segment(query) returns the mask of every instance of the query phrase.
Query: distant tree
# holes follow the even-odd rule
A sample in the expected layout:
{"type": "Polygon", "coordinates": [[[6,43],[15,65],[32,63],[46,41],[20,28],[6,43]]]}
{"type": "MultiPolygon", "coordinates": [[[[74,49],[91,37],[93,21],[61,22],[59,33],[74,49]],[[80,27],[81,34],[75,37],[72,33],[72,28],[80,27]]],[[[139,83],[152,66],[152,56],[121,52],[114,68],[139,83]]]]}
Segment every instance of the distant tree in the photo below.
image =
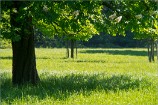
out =
{"type": "Polygon", "coordinates": [[[157,7],[158,3],[156,0],[134,1],[130,1],[123,0],[119,1],[105,1],[102,3],[104,6],[105,20],[105,26],[104,26],[106,30],[102,30],[109,34],[114,35],[118,34],[125,35],[125,31],[128,30],[129,30],[135,34],[135,38],[140,39],[147,39],[149,43],[148,50],[149,61],[151,62],[154,61],[154,43],[156,39],[157,41],[158,35],[158,27],[157,29],[158,23],[157,21],[158,17],[158,12],[157,7]],[[149,50],[150,49],[152,50],[149,50]]]}
{"type": "Polygon", "coordinates": [[[50,36],[56,35],[60,36],[64,36],[65,40],[67,41],[67,45],[70,41],[71,49],[71,53],[69,53],[68,46],[67,47],[68,55],[71,54],[71,58],[74,58],[74,52],[75,42],[78,40],[86,40],[90,39],[93,35],[99,34],[99,31],[98,33],[97,29],[96,23],[101,23],[102,19],[101,13],[102,7],[100,4],[100,2],[82,1],[66,1],[64,2],[45,2],[45,4],[43,8],[44,10],[44,15],[40,16],[40,17],[44,18],[42,17],[46,18],[41,21],[40,19],[38,22],[38,23],[37,27],[43,31],[43,33],[48,34],[46,35],[50,34],[50,36]],[[59,7],[56,9],[54,9],[54,7],[59,7]]]}
{"type": "Polygon", "coordinates": [[[115,48],[122,47],[131,48],[138,47],[136,48],[140,47],[142,48],[146,46],[146,44],[145,46],[146,40],[142,39],[143,40],[139,40],[134,38],[134,34],[132,32],[128,31],[127,31],[125,36],[121,35],[111,36],[113,35],[108,35],[104,33],[100,33],[100,35],[93,36],[89,41],[85,42],[83,42],[83,45],[86,47],[94,47],[109,48],[115,48]]]}

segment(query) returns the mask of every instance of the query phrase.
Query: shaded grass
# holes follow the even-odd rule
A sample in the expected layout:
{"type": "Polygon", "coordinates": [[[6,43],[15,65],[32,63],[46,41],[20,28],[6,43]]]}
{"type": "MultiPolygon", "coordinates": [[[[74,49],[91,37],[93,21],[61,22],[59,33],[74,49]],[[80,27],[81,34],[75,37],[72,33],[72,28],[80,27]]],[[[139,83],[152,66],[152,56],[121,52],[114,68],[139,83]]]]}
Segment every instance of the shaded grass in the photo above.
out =
{"type": "Polygon", "coordinates": [[[132,50],[120,49],[103,49],[99,50],[101,49],[94,50],[90,49],[92,50],[88,50],[80,51],[80,53],[88,53],[92,54],[99,53],[103,53],[115,55],[124,55],[137,56],[147,56],[147,51],[143,50],[145,51],[136,50],[132,50]]]}
{"type": "Polygon", "coordinates": [[[2,101],[11,103],[16,99],[20,99],[25,98],[28,96],[32,97],[36,96],[38,99],[39,100],[44,99],[47,97],[52,97],[57,100],[65,100],[75,93],[79,94],[81,93],[86,96],[88,96],[94,91],[100,91],[104,90],[107,93],[113,91],[113,92],[122,91],[135,90],[135,89],[139,90],[145,88],[147,88],[151,86],[151,83],[144,78],[135,78],[131,76],[125,75],[117,75],[107,76],[104,74],[74,74],[62,75],[58,75],[47,73],[40,74],[41,80],[41,82],[36,86],[27,85],[21,86],[12,86],[10,76],[8,76],[8,73],[5,73],[1,74],[1,84],[2,98],[1,96],[2,101]]]}

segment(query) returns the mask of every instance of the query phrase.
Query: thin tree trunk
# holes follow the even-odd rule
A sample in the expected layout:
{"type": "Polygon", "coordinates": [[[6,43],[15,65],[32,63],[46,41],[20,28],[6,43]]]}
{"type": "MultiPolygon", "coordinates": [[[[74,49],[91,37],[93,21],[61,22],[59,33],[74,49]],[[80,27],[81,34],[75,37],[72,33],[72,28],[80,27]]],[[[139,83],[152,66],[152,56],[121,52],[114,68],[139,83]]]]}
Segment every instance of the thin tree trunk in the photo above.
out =
{"type": "Polygon", "coordinates": [[[66,43],[66,53],[68,59],[69,57],[69,40],[67,40],[66,43]]]}
{"type": "Polygon", "coordinates": [[[71,40],[71,58],[74,58],[74,42],[75,42],[72,38],[71,40]]]}
{"type": "Polygon", "coordinates": [[[152,40],[151,44],[152,43],[151,48],[151,52],[152,58],[151,56],[153,63],[154,61],[154,40],[152,40]]]}
{"type": "MultiPolygon", "coordinates": [[[[11,27],[12,29],[17,28],[21,28],[21,30],[19,31],[15,31],[15,33],[21,37],[21,39],[17,41],[12,41],[12,49],[13,53],[12,66],[12,83],[15,84],[20,85],[18,84],[28,83],[37,84],[37,83],[39,80],[39,78],[36,67],[35,51],[34,42],[34,34],[33,30],[32,17],[30,16],[26,16],[23,21],[18,21],[15,19],[19,17],[19,14],[17,13],[12,12],[10,15],[11,17],[11,27]],[[23,23],[23,22],[27,22],[28,23],[23,23]]],[[[16,8],[18,12],[21,4],[21,2],[14,2],[16,1],[12,2],[12,8],[16,8]]]]}
{"type": "Polygon", "coordinates": [[[154,40],[150,39],[152,40],[149,40],[148,47],[148,54],[149,62],[154,62],[154,40]]]}
{"type": "Polygon", "coordinates": [[[158,38],[156,42],[156,46],[157,58],[157,62],[158,60],[158,38]]]}
{"type": "Polygon", "coordinates": [[[151,62],[151,58],[150,47],[150,42],[149,40],[148,47],[148,56],[149,62],[151,62]]]}
{"type": "Polygon", "coordinates": [[[75,42],[76,52],[76,59],[77,57],[78,52],[77,49],[77,41],[75,42]]]}

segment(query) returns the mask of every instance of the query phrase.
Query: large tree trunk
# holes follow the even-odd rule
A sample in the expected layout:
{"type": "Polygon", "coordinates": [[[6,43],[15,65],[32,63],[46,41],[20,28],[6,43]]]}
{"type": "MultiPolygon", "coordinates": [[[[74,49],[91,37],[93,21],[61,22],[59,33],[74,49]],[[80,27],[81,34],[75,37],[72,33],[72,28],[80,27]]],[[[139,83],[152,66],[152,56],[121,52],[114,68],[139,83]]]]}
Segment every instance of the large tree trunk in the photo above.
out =
{"type": "Polygon", "coordinates": [[[16,1],[12,2],[12,8],[13,8],[17,9],[17,13],[13,12],[12,11],[10,15],[11,17],[11,27],[12,29],[17,28],[21,28],[21,30],[19,31],[13,31],[18,35],[20,35],[21,39],[17,41],[12,41],[13,60],[12,63],[12,83],[14,84],[18,84],[29,83],[36,84],[39,80],[39,78],[36,67],[35,51],[34,42],[34,34],[32,20],[32,16],[29,16],[27,13],[27,17],[26,15],[24,19],[25,20],[17,21],[17,19],[20,15],[19,10],[21,3],[22,2],[14,2],[16,1]],[[24,23],[25,22],[27,23],[24,23]]]}
{"type": "Polygon", "coordinates": [[[36,67],[36,62],[35,55],[34,42],[33,35],[30,35],[28,39],[26,39],[22,38],[20,41],[16,42],[12,42],[13,57],[12,74],[12,80],[13,84],[21,84],[29,82],[33,84],[36,84],[37,83],[39,79],[36,67]]]}

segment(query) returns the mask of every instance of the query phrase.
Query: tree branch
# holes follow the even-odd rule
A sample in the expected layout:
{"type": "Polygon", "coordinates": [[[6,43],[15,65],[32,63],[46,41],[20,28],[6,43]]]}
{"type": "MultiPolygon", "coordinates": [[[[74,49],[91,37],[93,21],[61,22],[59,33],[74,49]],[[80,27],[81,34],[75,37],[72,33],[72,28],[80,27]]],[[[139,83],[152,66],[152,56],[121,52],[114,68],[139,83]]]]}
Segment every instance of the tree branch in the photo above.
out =
{"type": "Polygon", "coordinates": [[[58,26],[67,34],[68,34],[66,30],[64,28],[60,27],[60,26],[57,22],[53,22],[54,24],[58,26]]]}

